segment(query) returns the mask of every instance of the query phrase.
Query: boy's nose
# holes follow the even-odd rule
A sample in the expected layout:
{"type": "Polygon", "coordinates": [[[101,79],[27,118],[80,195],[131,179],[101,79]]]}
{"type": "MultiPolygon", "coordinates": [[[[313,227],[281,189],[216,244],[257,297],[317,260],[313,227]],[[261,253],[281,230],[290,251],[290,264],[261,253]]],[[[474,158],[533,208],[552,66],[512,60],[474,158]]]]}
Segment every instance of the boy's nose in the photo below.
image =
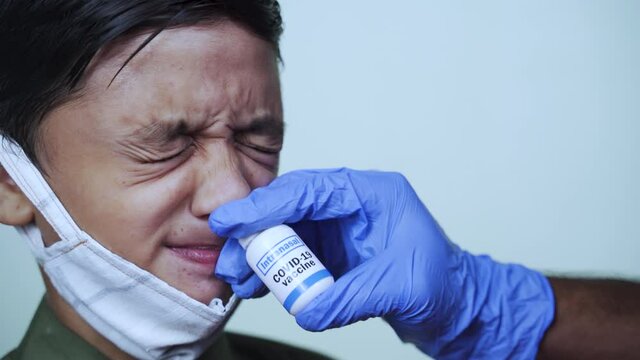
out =
{"type": "Polygon", "coordinates": [[[217,146],[218,150],[214,155],[208,154],[208,161],[203,161],[198,164],[197,173],[196,189],[193,194],[192,205],[192,210],[193,214],[199,217],[206,217],[219,206],[229,201],[242,198],[248,195],[251,191],[251,187],[246,178],[244,171],[236,153],[236,149],[232,145],[228,145],[221,149],[217,146]]]}

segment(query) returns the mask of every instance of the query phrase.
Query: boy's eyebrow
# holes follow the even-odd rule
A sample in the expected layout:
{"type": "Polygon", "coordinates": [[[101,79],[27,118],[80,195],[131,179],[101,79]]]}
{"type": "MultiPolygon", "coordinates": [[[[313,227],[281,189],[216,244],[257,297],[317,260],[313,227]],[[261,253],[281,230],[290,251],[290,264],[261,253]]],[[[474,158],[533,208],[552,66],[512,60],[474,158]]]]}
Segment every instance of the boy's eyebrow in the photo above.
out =
{"type": "Polygon", "coordinates": [[[278,120],[270,115],[266,115],[262,116],[258,116],[252,119],[252,121],[245,127],[241,129],[243,132],[256,134],[257,135],[262,135],[269,136],[280,139],[284,137],[284,130],[285,126],[283,121],[278,120]]]}
{"type": "MultiPolygon", "coordinates": [[[[188,125],[185,120],[173,121],[162,121],[158,120],[134,130],[129,137],[129,141],[153,144],[163,144],[168,143],[183,135],[188,134],[190,130],[188,125]]],[[[254,117],[249,124],[245,127],[238,129],[242,132],[268,136],[280,139],[284,137],[284,122],[277,119],[270,115],[254,117]]]]}
{"type": "Polygon", "coordinates": [[[131,141],[154,144],[161,144],[170,142],[179,136],[188,132],[188,124],[183,120],[167,122],[158,120],[139,128],[132,132],[129,140],[131,141]]]}

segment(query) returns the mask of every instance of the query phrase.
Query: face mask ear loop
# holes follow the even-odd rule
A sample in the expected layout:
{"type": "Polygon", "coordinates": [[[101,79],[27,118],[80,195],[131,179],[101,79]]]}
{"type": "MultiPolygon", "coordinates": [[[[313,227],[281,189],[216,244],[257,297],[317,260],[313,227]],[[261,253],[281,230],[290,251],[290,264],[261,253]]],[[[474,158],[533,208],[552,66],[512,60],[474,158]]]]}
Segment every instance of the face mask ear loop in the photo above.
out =
{"type": "Polygon", "coordinates": [[[39,229],[32,223],[17,230],[28,238],[31,249],[58,292],[88,324],[115,344],[136,358],[148,359],[169,358],[193,359],[198,357],[223,330],[224,325],[238,302],[235,294],[225,307],[220,300],[214,300],[210,306],[200,303],[147,271],[110,252],[78,227],[56,196],[40,172],[16,143],[0,135],[0,162],[14,181],[60,236],[61,240],[45,248],[39,229]]]}
{"type": "MultiPolygon", "coordinates": [[[[75,223],[69,214],[60,202],[40,172],[28,158],[21,147],[11,140],[1,135],[0,136],[0,162],[12,179],[23,192],[36,208],[40,211],[47,221],[61,238],[61,242],[70,239],[86,239],[85,234],[75,223]]],[[[39,241],[39,247],[44,248],[42,241],[39,241]]]]}

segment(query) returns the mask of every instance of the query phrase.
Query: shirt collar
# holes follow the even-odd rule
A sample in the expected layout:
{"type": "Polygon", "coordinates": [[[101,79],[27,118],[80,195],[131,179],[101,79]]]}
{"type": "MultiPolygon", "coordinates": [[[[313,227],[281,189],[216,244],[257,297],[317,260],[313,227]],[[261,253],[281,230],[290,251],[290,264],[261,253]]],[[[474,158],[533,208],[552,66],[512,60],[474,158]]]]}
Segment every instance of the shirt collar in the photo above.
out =
{"type": "MultiPolygon", "coordinates": [[[[81,337],[61,323],[43,297],[38,307],[25,336],[18,347],[13,353],[20,359],[47,359],[51,360],[74,359],[97,360],[107,359],[106,357],[81,337]]],[[[201,355],[200,359],[234,360],[226,334],[222,333],[213,345],[201,355]]]]}

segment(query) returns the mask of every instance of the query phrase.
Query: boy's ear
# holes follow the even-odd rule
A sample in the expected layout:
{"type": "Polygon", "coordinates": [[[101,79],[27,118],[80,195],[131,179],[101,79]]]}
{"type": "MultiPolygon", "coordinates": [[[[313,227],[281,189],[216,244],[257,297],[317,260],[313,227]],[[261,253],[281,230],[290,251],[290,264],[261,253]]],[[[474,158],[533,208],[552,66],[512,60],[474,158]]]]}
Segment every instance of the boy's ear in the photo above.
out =
{"type": "Polygon", "coordinates": [[[0,166],[0,223],[13,226],[21,226],[26,225],[34,221],[35,212],[35,208],[11,178],[2,166],[0,166]]]}

